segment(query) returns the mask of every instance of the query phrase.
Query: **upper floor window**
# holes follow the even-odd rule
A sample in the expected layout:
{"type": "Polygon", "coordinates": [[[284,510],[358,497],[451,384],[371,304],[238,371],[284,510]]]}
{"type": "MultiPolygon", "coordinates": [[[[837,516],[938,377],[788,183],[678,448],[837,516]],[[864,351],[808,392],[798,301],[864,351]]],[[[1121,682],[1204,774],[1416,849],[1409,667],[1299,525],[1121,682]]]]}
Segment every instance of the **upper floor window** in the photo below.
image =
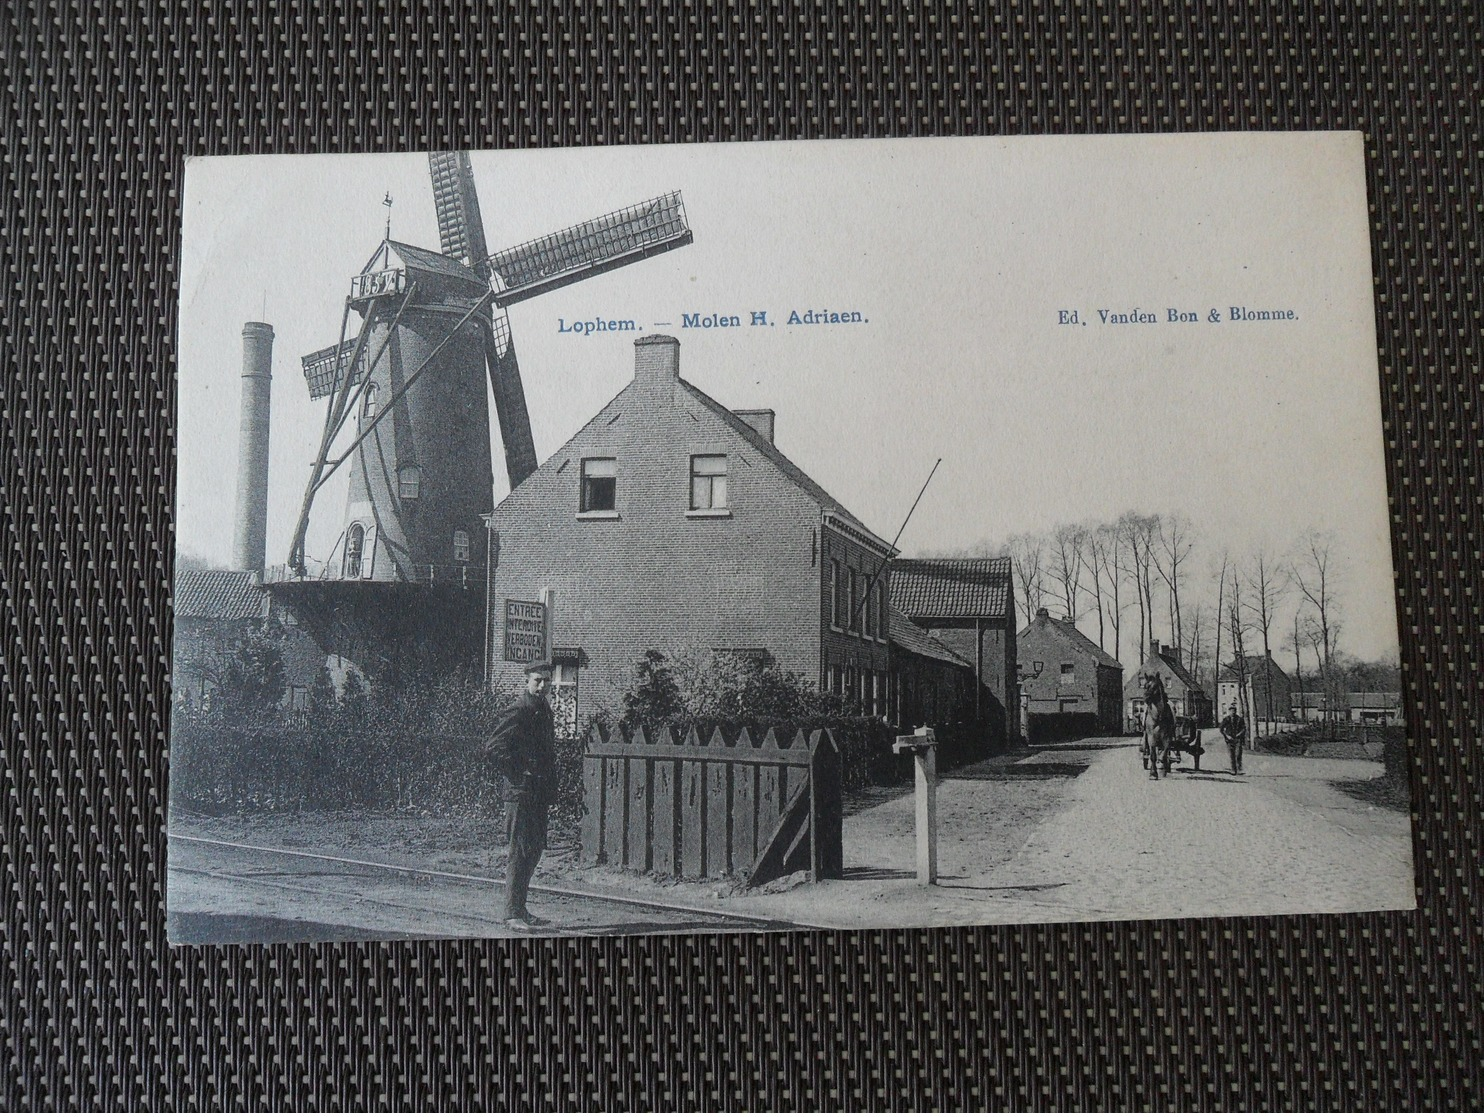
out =
{"type": "Polygon", "coordinates": [[[843,627],[843,609],[842,596],[844,589],[842,578],[841,564],[838,559],[830,559],[830,624],[836,628],[843,627]]]}
{"type": "Polygon", "coordinates": [[[420,467],[413,465],[405,465],[398,470],[398,483],[399,497],[404,500],[421,498],[421,472],[420,467]]]}
{"type": "Polygon", "coordinates": [[[727,476],[727,459],[725,455],[692,455],[691,460],[691,491],[690,506],[692,510],[724,509],[728,507],[727,476]]]}
{"type": "Polygon", "coordinates": [[[1070,685],[1074,683],[1075,679],[1075,665],[1072,663],[1062,663],[1060,666],[1060,681],[1062,685],[1070,685]]]}
{"type": "Polygon", "coordinates": [[[455,562],[468,563],[471,558],[470,536],[468,532],[456,529],[453,533],[453,557],[455,562]]]}
{"type": "Polygon", "coordinates": [[[859,599],[859,591],[858,574],[851,568],[847,571],[848,585],[848,611],[843,626],[848,630],[855,630],[858,625],[859,599]]]}
{"type": "Polygon", "coordinates": [[[616,511],[616,458],[590,458],[582,460],[580,503],[579,512],[616,511]]]}
{"type": "Polygon", "coordinates": [[[362,408],[361,415],[363,420],[369,420],[375,416],[377,409],[378,388],[375,382],[368,382],[365,387],[362,398],[362,408]]]}

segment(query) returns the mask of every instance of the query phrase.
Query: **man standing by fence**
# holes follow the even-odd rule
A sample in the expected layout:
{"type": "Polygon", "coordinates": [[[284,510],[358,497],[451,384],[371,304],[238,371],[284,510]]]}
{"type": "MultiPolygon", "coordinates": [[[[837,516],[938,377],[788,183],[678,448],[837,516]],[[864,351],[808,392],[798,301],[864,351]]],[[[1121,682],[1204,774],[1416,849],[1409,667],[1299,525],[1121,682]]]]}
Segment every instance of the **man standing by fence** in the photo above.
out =
{"type": "Polygon", "coordinates": [[[485,748],[491,762],[508,783],[505,805],[508,845],[505,898],[503,918],[515,930],[527,930],[548,922],[532,915],[527,908],[528,886],[546,845],[549,808],[556,793],[556,767],[553,715],[545,697],[552,673],[551,663],[537,662],[525,668],[526,689],[515,704],[505,712],[485,748]]]}
{"type": "Polygon", "coordinates": [[[1245,719],[1238,713],[1236,704],[1230,706],[1228,716],[1221,722],[1220,729],[1228,746],[1232,773],[1242,774],[1243,751],[1247,729],[1245,719]]]}

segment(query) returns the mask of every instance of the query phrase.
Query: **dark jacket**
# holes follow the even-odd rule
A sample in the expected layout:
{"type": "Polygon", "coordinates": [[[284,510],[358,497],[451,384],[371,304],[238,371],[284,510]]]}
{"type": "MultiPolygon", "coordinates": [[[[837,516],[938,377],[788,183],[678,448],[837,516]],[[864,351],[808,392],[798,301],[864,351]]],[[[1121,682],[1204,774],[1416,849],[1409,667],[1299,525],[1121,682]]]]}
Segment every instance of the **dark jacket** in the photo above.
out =
{"type": "Polygon", "coordinates": [[[507,779],[513,796],[549,803],[554,798],[557,773],[552,712],[544,697],[524,692],[513,706],[504,711],[493,733],[486,741],[485,753],[495,770],[507,779]]]}
{"type": "Polygon", "coordinates": [[[1229,714],[1221,723],[1221,731],[1225,739],[1230,741],[1245,737],[1246,727],[1245,720],[1238,714],[1229,714]]]}

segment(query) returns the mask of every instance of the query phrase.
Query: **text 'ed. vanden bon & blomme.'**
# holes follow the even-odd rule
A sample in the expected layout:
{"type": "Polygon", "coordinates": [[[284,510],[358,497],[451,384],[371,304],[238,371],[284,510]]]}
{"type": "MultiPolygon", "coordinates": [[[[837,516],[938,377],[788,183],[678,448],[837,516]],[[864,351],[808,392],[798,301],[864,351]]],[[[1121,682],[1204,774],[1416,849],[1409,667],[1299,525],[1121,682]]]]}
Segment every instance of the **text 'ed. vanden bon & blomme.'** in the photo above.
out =
{"type": "Polygon", "coordinates": [[[1057,309],[1056,324],[1064,326],[1107,325],[1111,326],[1136,325],[1185,324],[1239,322],[1243,323],[1280,321],[1297,321],[1299,317],[1296,311],[1290,308],[1254,308],[1232,304],[1224,310],[1218,307],[1208,308],[1204,311],[1186,308],[1166,307],[1159,311],[1136,307],[1129,309],[1098,308],[1091,317],[1076,309],[1057,309]]]}

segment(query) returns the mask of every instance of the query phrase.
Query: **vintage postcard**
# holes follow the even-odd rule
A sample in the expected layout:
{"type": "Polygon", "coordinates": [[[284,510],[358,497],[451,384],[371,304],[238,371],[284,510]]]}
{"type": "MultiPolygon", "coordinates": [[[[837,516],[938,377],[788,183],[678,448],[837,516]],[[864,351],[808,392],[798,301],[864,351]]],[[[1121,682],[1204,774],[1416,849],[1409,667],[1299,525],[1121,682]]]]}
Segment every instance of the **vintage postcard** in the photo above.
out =
{"type": "Polygon", "coordinates": [[[770,143],[362,156],[208,158],[188,162],[183,202],[167,925],[177,943],[901,927],[1375,910],[1414,906],[1404,694],[1400,683],[1362,143],[1358,132],[770,143]]]}

